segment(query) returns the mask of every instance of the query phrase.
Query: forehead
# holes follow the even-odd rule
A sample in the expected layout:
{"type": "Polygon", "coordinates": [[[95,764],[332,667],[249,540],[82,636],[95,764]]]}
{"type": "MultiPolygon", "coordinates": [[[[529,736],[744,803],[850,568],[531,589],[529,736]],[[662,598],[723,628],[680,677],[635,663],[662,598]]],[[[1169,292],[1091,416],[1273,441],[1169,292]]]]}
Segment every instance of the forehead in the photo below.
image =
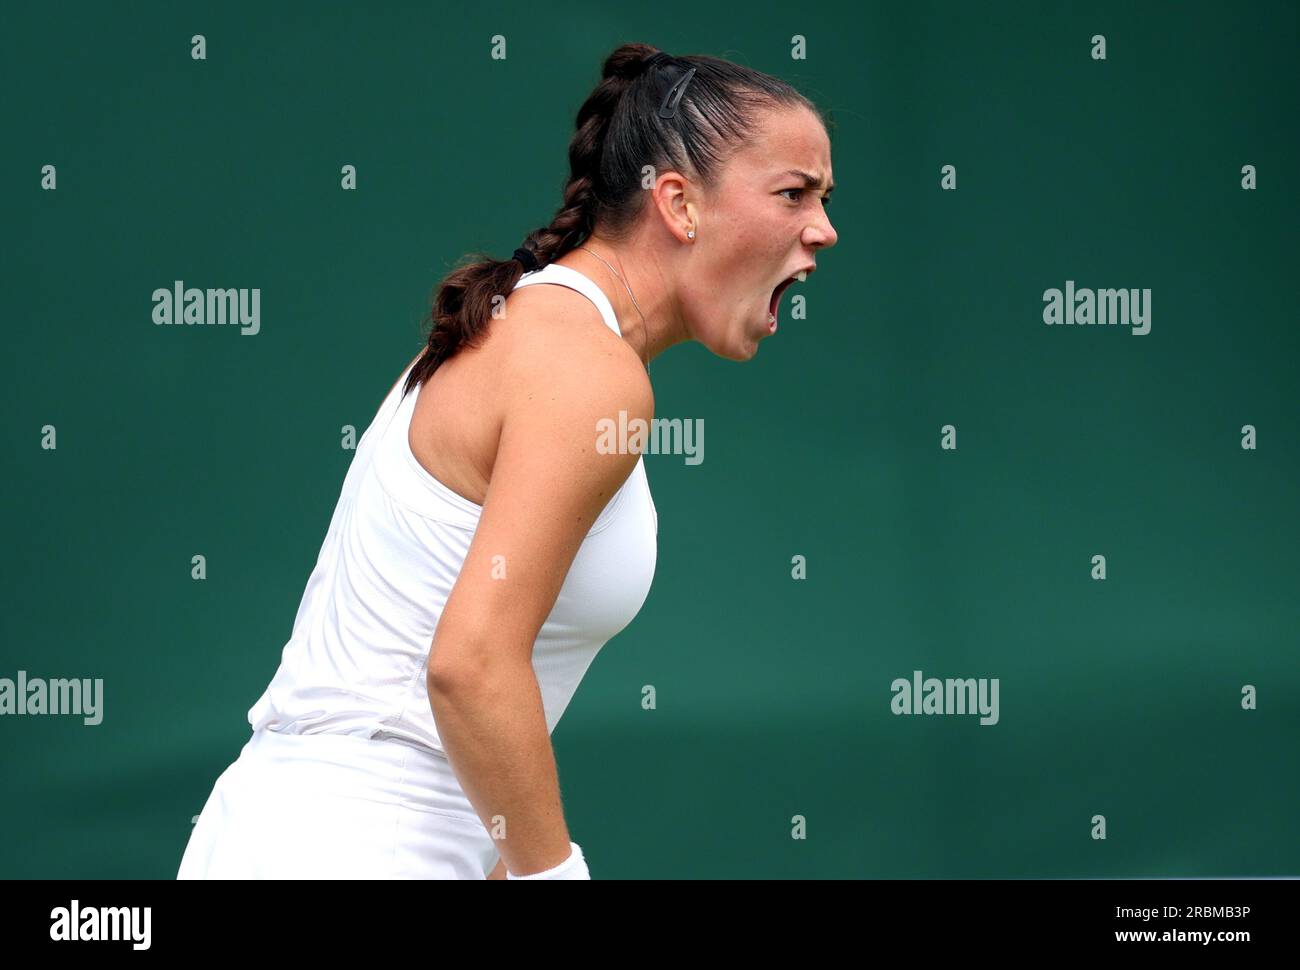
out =
{"type": "Polygon", "coordinates": [[[763,110],[757,117],[754,130],[733,158],[734,170],[749,177],[780,178],[790,169],[799,169],[820,177],[827,183],[833,181],[829,141],[824,125],[814,112],[801,106],[763,110]]]}

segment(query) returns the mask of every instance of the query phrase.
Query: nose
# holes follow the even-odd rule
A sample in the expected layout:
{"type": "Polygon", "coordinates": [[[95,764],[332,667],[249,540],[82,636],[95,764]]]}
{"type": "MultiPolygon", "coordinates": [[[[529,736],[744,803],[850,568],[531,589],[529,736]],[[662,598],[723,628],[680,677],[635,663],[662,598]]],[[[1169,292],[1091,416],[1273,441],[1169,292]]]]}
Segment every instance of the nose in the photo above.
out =
{"type": "Polygon", "coordinates": [[[802,241],[806,245],[821,248],[828,248],[835,245],[838,239],[838,234],[831,223],[824,207],[821,207],[820,214],[816,221],[805,228],[802,241]]]}

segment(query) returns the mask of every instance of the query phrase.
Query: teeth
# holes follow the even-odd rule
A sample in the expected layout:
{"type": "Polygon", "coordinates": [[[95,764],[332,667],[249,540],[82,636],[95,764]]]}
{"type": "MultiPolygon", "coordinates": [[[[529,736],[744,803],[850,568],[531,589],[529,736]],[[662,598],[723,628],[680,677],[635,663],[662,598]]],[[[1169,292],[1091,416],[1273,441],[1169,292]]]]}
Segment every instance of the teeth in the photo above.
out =
{"type": "Polygon", "coordinates": [[[798,281],[802,282],[806,281],[807,277],[807,270],[802,270],[794,276],[798,281]]]}

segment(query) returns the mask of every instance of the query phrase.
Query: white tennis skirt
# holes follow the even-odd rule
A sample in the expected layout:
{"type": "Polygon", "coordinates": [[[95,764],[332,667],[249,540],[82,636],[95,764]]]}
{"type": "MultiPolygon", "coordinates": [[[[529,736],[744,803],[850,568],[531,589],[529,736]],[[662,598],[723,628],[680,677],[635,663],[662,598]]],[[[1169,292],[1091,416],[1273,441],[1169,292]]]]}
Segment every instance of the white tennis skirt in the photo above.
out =
{"type": "Polygon", "coordinates": [[[263,729],[254,732],[235,762],[221,774],[194,827],[178,872],[177,879],[485,879],[499,859],[497,848],[463,792],[445,756],[401,741],[332,734],[282,734],[263,729]]]}

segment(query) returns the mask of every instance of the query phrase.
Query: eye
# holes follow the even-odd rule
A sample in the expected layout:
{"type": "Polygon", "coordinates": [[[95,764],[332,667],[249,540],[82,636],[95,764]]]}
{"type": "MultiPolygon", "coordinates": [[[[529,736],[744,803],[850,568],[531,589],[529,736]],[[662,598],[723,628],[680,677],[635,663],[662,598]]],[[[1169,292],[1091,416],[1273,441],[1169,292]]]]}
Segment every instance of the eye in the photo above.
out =
{"type": "MultiPolygon", "coordinates": [[[[780,190],[780,194],[790,193],[791,192],[801,194],[808,190],[801,187],[799,188],[792,188],[784,190],[780,190]]],[[[831,201],[830,195],[822,197],[823,206],[828,206],[831,201]]],[[[791,199],[790,201],[798,203],[799,199],[791,199]]]]}

